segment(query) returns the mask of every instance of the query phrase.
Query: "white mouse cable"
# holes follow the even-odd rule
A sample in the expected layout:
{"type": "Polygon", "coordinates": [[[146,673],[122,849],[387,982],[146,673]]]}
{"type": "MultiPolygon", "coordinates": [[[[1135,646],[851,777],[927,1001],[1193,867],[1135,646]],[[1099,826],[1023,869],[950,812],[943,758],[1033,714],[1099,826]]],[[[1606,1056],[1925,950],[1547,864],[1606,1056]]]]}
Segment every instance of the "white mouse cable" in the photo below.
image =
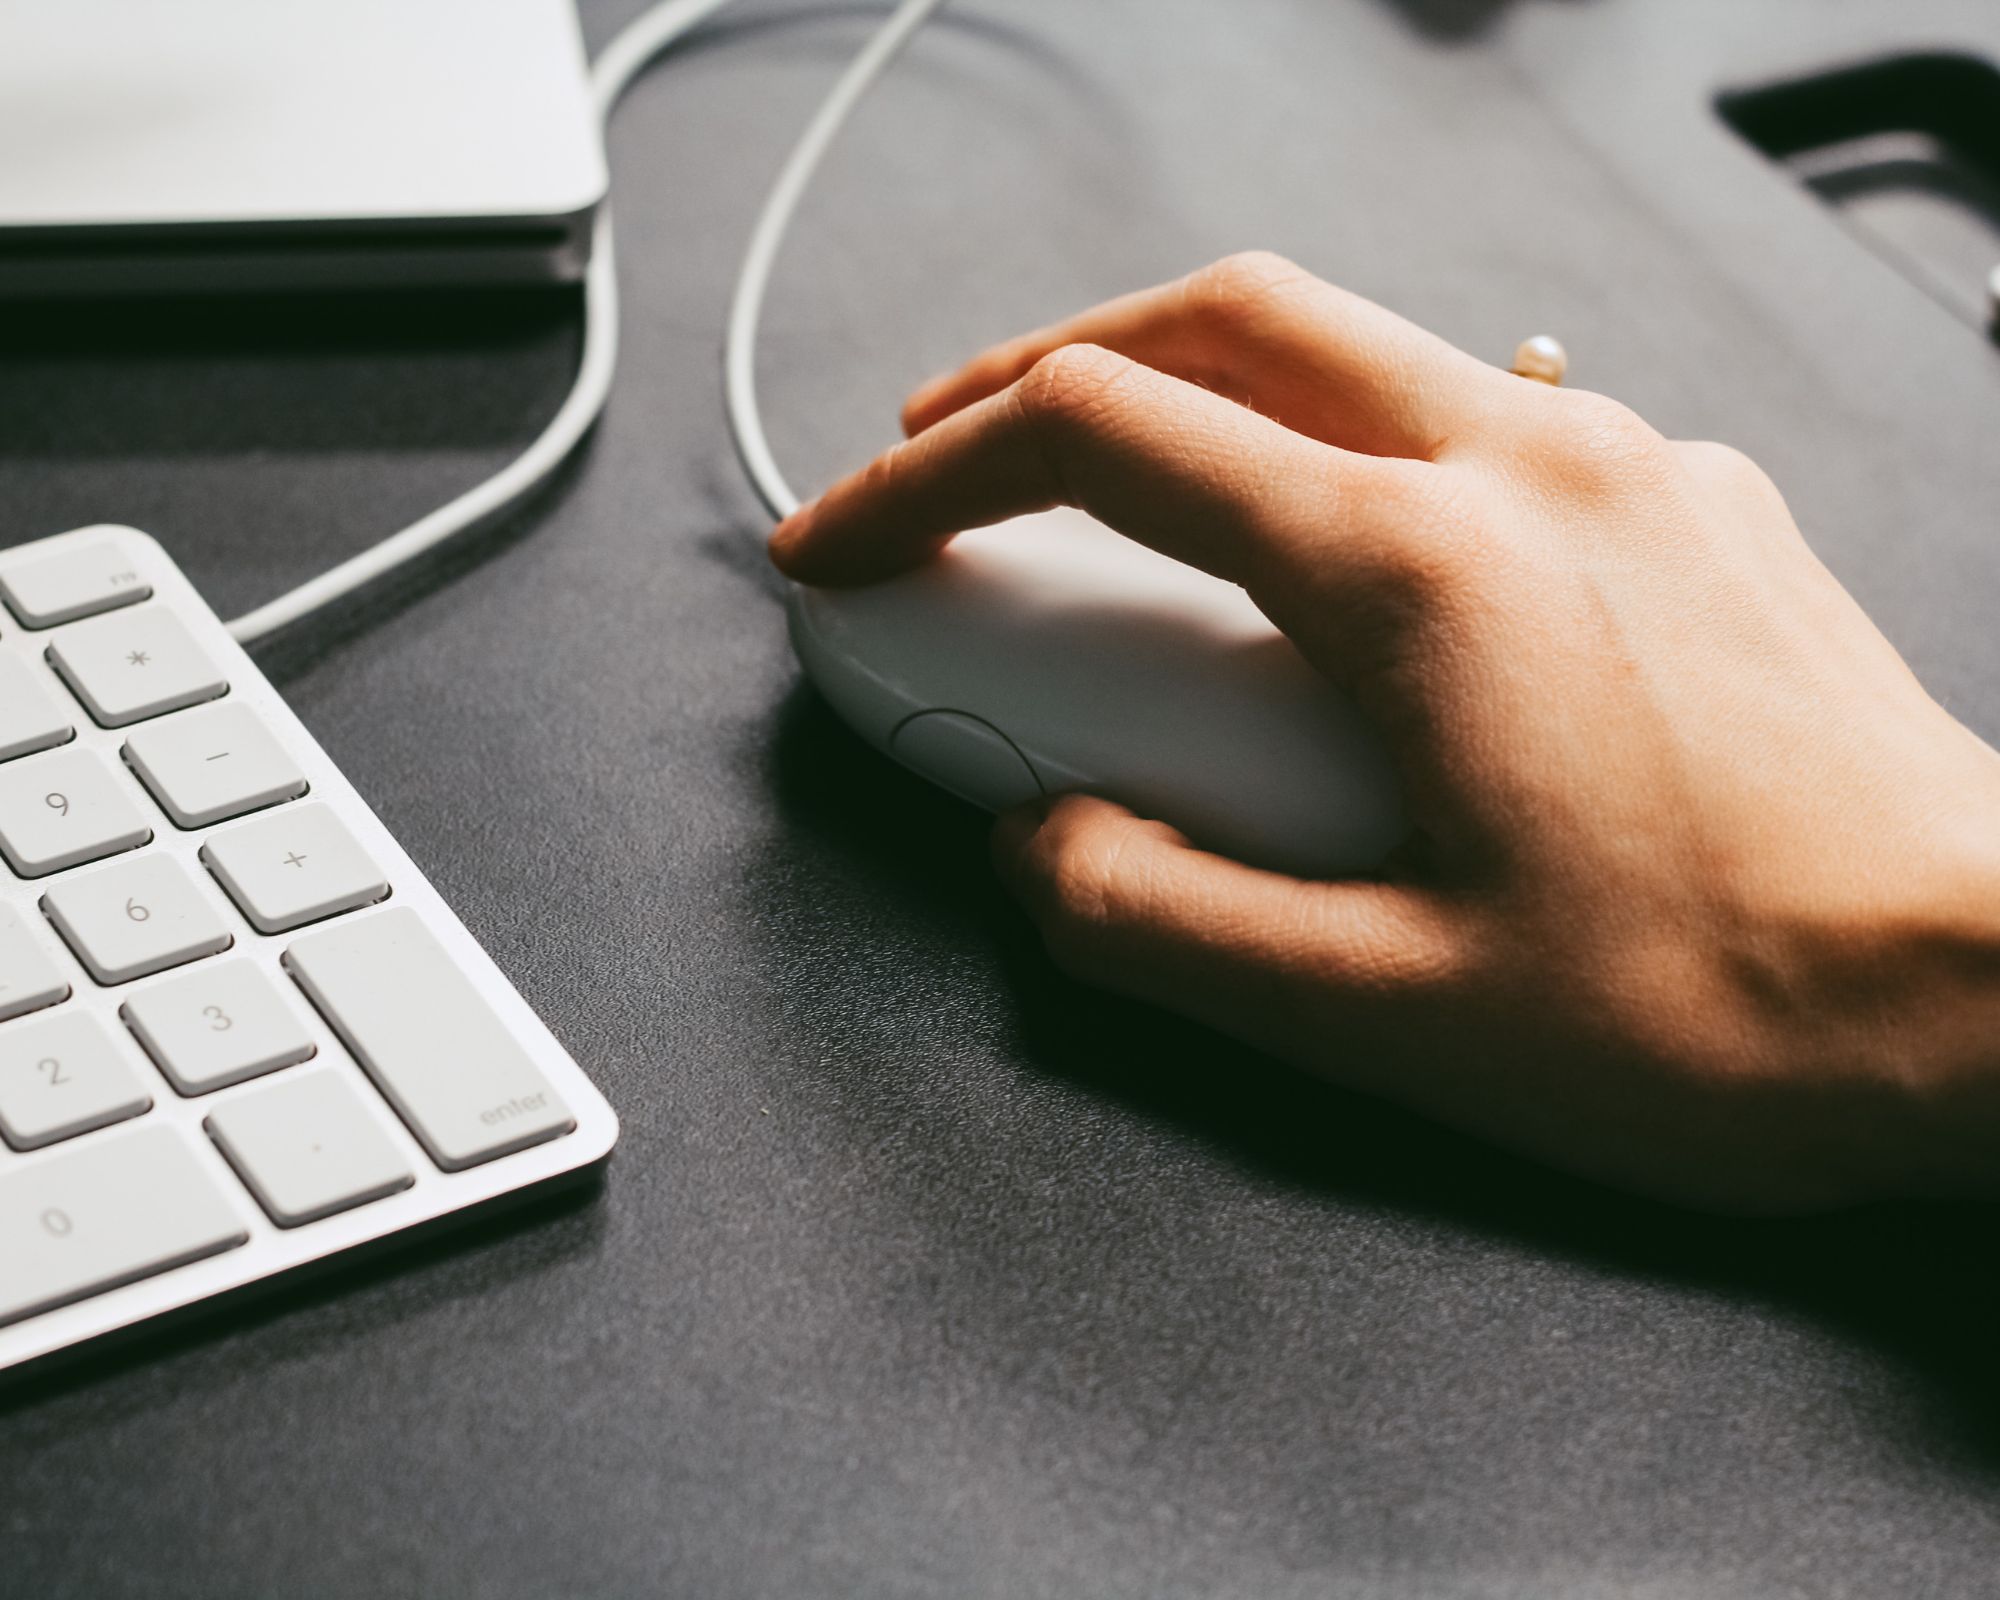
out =
{"type": "Polygon", "coordinates": [[[724,355],[726,409],[732,440],[754,488],[772,518],[782,520],[801,504],[780,470],[768,443],[756,392],[755,359],[761,312],[776,259],[798,206],[827,151],[868,90],[944,0],[902,0],[886,24],[874,35],[838,81],[788,155],[758,217],[737,280],[728,317],[724,355]]]}
{"type": "MultiPolygon", "coordinates": [[[[602,413],[615,374],[619,311],[608,201],[594,225],[592,259],[585,278],[583,350],[571,389],[541,434],[505,468],[400,531],[286,594],[230,622],[227,629],[238,642],[250,645],[363,588],[457,534],[509,509],[547,480],[563,463],[602,413]]],[[[763,210],[733,301],[730,349],[737,348],[739,322],[752,342],[772,261],[809,176],[856,102],[916,29],[944,0],[904,0],[843,78],[792,154],[763,210]]],[[[601,118],[607,120],[626,88],[650,62],[731,0],[664,0],[628,25],[597,58],[590,69],[593,94],[601,118]]],[[[753,377],[729,382],[731,432],[761,498],[795,501],[772,460],[756,406],[753,377]]],[[[755,350],[742,353],[747,374],[755,350]]]]}
{"type": "MultiPolygon", "coordinates": [[[[355,592],[461,532],[510,508],[543,483],[558,469],[600,416],[615,374],[618,333],[618,302],[609,201],[599,208],[585,281],[582,354],[571,388],[542,433],[500,471],[396,533],[293,590],[230,622],[227,629],[239,643],[251,644],[355,592]]],[[[666,0],[631,23],[598,57],[591,70],[593,96],[601,119],[606,119],[627,86],[649,62],[730,0],[666,0]]]]}

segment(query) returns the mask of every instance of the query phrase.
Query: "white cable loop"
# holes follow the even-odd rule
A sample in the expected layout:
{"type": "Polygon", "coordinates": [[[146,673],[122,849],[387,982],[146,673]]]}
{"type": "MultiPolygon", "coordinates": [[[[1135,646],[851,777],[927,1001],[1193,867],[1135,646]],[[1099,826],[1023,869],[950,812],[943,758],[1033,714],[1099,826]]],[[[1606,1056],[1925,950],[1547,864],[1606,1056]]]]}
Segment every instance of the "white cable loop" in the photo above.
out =
{"type": "MultiPolygon", "coordinates": [[[[251,644],[354,593],[465,530],[497,516],[523,500],[559,468],[601,415],[615,375],[618,335],[618,300],[609,202],[599,210],[585,282],[583,346],[577,372],[563,403],[539,436],[502,470],[400,531],[288,593],[230,622],[229,631],[240,643],[251,644]]],[[[754,381],[754,342],[765,289],[787,226],[813,172],[855,105],[912,34],[944,0],[904,0],[844,74],[788,158],[761,212],[733,298],[725,363],[731,436],[760,497],[780,517],[797,505],[771,454],[757,408],[754,381]]],[[[626,88],[647,65],[731,0],[664,0],[623,29],[591,66],[592,92],[601,117],[607,121],[626,88]]]]}
{"type": "Polygon", "coordinates": [[[870,87],[945,0],[902,0],[886,24],[874,35],[839,80],[789,154],[759,214],[737,280],[728,317],[724,356],[725,396],[730,431],[740,459],[761,501],[774,519],[783,520],[801,503],[777,465],[766,436],[756,391],[755,356],[761,312],[775,262],[795,212],[827,150],[870,87]]]}

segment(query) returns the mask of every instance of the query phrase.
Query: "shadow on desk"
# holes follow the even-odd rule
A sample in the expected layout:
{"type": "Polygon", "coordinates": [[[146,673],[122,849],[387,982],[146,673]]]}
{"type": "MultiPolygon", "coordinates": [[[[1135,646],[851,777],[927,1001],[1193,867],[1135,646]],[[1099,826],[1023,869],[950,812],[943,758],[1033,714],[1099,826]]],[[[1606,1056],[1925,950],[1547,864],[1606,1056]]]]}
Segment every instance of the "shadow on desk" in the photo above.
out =
{"type": "Polygon", "coordinates": [[[1562,1176],[1399,1110],[1314,1080],[1182,1019],[1076,985],[1053,968],[1028,923],[1006,902],[986,862],[986,819],[867,749],[803,686],[778,713],[770,762],[781,813],[800,850],[829,853],[837,871],[867,873],[888,914],[922,924],[969,923],[968,937],[992,943],[1018,1017],[1018,1048],[1028,1070],[1061,1076],[1153,1119],[1170,1119],[1249,1172],[1353,1206],[1390,1207],[1615,1276],[1693,1289],[1800,1319],[1886,1354],[1916,1377],[1932,1403],[1912,1421],[1927,1448],[1951,1450],[1982,1468],[2000,1467],[2000,1374],[1990,1331],[2000,1323],[1999,1214],[1978,1205],[1892,1204],[1807,1219],[1745,1219],[1694,1214],[1562,1176]]]}
{"type": "Polygon", "coordinates": [[[170,1359],[290,1321],[286,1338],[239,1340],[227,1362],[179,1361],[171,1367],[176,1392],[211,1381],[236,1383],[250,1368],[279,1365],[353,1337],[360,1327],[387,1327],[440,1302],[485,1296],[500,1286],[535,1276],[555,1263],[597,1250],[605,1230],[602,1167],[564,1184],[500,1197],[472,1215],[449,1216],[265,1283],[254,1284],[0,1375],[0,1419],[139,1369],[157,1367],[165,1373],[170,1359]]]}
{"type": "Polygon", "coordinates": [[[12,384],[0,409],[0,455],[22,454],[33,459],[232,456],[249,451],[299,452],[377,450],[396,453],[522,446],[538,432],[576,357],[581,292],[574,286],[547,288],[194,296],[44,302],[0,314],[0,361],[34,381],[12,384]]]}

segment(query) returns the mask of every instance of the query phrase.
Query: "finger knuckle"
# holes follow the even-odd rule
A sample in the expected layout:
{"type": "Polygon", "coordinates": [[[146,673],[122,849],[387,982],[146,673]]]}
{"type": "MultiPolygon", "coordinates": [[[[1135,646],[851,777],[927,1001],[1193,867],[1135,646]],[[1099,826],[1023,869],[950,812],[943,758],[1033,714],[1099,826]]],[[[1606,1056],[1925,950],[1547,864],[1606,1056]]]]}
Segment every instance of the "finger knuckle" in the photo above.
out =
{"type": "Polygon", "coordinates": [[[1277,309],[1318,282],[1310,273],[1282,255],[1262,249],[1228,255],[1193,274],[1185,283],[1187,311],[1207,325],[1227,332],[1253,330],[1277,309]]]}
{"type": "Polygon", "coordinates": [[[1756,494],[1775,494],[1775,486],[1764,470],[1748,455],[1736,447],[1718,441],[1701,440],[1684,442],[1679,448],[1683,462],[1698,479],[1729,489],[1756,494]]]}
{"type": "Polygon", "coordinates": [[[1631,408],[1608,396],[1582,391],[1564,392],[1560,398],[1558,436],[1561,442],[1560,457],[1566,467],[1587,476],[1623,477],[1638,469],[1652,469],[1666,457],[1667,445],[1663,437],[1631,408]]]}
{"type": "Polygon", "coordinates": [[[860,470],[853,480],[854,492],[861,503],[877,504],[902,481],[916,455],[917,445],[906,440],[879,454],[860,470]]]}
{"type": "Polygon", "coordinates": [[[1062,346],[1038,359],[1020,384],[1019,401],[1024,417],[1037,432],[1060,441],[1096,431],[1106,409],[1131,368],[1131,362],[1109,350],[1085,343],[1062,346]]]}
{"type": "Polygon", "coordinates": [[[1110,868],[1106,853],[1095,839],[1073,835],[1060,836],[1052,845],[1048,879],[1053,907],[1062,918],[1081,927],[1100,926],[1108,916],[1110,868]]]}
{"type": "Polygon", "coordinates": [[[1091,977],[1103,971],[1118,937],[1150,893],[1143,870],[1144,852],[1135,867],[1130,849],[1135,829],[1128,827],[1109,829],[1092,825],[1092,816],[1084,804],[1060,803],[1036,839],[1035,875],[1041,886],[1037,916],[1046,948],[1059,967],[1077,977],[1091,977]]]}
{"type": "Polygon", "coordinates": [[[1691,464],[1705,471],[1718,474],[1735,475],[1759,471],[1754,462],[1745,453],[1733,446],[1717,440],[1700,439],[1681,442],[1680,448],[1691,464]]]}

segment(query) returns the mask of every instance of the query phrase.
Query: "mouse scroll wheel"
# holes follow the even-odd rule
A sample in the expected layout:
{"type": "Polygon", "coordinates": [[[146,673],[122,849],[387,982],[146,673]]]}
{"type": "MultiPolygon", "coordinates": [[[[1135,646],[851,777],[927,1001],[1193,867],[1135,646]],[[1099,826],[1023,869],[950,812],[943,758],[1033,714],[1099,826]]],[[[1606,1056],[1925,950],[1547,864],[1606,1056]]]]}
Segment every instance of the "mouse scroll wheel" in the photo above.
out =
{"type": "Polygon", "coordinates": [[[1045,791],[1033,767],[1003,731],[981,718],[956,710],[938,709],[913,714],[897,727],[890,741],[890,752],[903,764],[964,799],[989,810],[1000,811],[1040,797],[1045,791]]]}

